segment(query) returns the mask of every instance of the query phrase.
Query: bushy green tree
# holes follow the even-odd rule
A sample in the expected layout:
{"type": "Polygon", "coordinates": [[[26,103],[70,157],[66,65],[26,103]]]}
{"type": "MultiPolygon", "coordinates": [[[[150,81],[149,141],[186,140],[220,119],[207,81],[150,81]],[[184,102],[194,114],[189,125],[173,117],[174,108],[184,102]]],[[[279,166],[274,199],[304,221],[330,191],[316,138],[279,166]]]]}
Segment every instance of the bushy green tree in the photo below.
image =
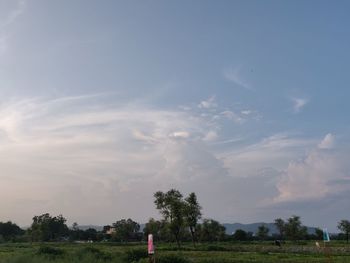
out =
{"type": "Polygon", "coordinates": [[[288,239],[293,240],[298,240],[303,239],[306,237],[307,233],[307,228],[304,226],[302,224],[299,216],[295,216],[295,215],[287,219],[287,221],[285,224],[285,234],[288,239]]]}
{"type": "Polygon", "coordinates": [[[161,230],[163,225],[161,221],[157,220],[153,219],[155,218],[150,218],[148,222],[146,223],[144,228],[143,230],[146,241],[149,234],[151,234],[153,235],[153,240],[156,241],[160,241],[161,239],[161,230]]]}
{"type": "Polygon", "coordinates": [[[192,241],[194,246],[195,246],[196,240],[196,227],[198,223],[198,221],[201,217],[201,207],[198,202],[196,195],[193,191],[185,200],[185,217],[186,223],[190,230],[192,241]]]}
{"type": "Polygon", "coordinates": [[[279,218],[278,218],[276,219],[275,219],[274,223],[279,233],[279,237],[282,241],[283,240],[285,233],[285,221],[283,219],[279,218]]]}
{"type": "Polygon", "coordinates": [[[268,236],[269,230],[269,228],[263,224],[258,227],[257,236],[260,240],[266,240],[268,236]]]}
{"type": "Polygon", "coordinates": [[[120,220],[113,224],[114,229],[115,227],[115,232],[113,235],[113,239],[117,241],[127,242],[130,241],[134,241],[138,239],[138,234],[140,229],[140,225],[136,222],[129,218],[128,220],[124,219],[120,220]]]}
{"type": "Polygon", "coordinates": [[[338,224],[338,228],[341,232],[345,234],[347,242],[347,243],[349,242],[350,226],[350,221],[346,220],[341,220],[338,224]]]}
{"type": "Polygon", "coordinates": [[[247,240],[248,237],[247,232],[241,229],[237,229],[233,235],[233,239],[239,241],[243,241],[247,240]]]}
{"type": "Polygon", "coordinates": [[[155,200],[154,202],[157,208],[163,216],[164,220],[168,222],[170,231],[174,237],[179,248],[180,246],[181,234],[183,230],[185,221],[184,220],[184,216],[185,204],[182,198],[182,194],[176,189],[172,189],[165,193],[160,191],[159,191],[154,194],[155,200]]]}
{"type": "Polygon", "coordinates": [[[225,227],[218,222],[218,221],[211,219],[204,219],[202,224],[201,225],[200,234],[202,242],[203,241],[208,241],[210,242],[223,240],[225,236],[225,227]]]}
{"type": "Polygon", "coordinates": [[[50,241],[57,240],[63,237],[68,236],[69,231],[66,224],[66,219],[61,215],[53,217],[48,213],[46,213],[39,216],[34,216],[33,221],[31,226],[28,230],[30,234],[32,241],[50,241]]]}
{"type": "Polygon", "coordinates": [[[0,237],[1,235],[4,241],[9,241],[15,239],[16,237],[24,234],[24,230],[22,230],[19,226],[14,223],[13,223],[10,221],[6,222],[0,222],[0,237]]]}

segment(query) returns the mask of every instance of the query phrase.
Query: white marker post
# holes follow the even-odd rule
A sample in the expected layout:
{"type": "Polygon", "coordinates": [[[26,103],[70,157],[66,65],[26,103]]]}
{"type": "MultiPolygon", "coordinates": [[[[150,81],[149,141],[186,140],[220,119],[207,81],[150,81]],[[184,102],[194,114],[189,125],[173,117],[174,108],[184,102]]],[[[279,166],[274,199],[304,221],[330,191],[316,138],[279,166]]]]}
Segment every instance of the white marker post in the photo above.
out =
{"type": "Polygon", "coordinates": [[[154,253],[155,251],[153,241],[153,236],[154,235],[150,234],[148,236],[148,249],[149,261],[150,263],[154,263],[155,261],[154,253]]]}

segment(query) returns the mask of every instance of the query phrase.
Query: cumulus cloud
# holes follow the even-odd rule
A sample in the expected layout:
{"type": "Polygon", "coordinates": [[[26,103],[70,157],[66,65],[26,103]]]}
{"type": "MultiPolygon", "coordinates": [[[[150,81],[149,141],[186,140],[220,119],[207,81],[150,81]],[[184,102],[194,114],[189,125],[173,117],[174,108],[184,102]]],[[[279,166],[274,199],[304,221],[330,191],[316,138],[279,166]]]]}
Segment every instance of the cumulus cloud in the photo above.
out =
{"type": "Polygon", "coordinates": [[[213,141],[217,139],[218,137],[218,135],[216,131],[212,131],[212,130],[210,131],[206,134],[205,135],[203,139],[205,141],[213,141]]]}
{"type": "Polygon", "coordinates": [[[344,158],[344,153],[337,151],[328,152],[321,149],[328,149],[333,143],[333,136],[327,134],[320,144],[302,159],[297,161],[291,161],[286,170],[283,171],[281,178],[277,186],[279,193],[278,197],[274,200],[277,202],[291,202],[317,200],[322,200],[336,193],[339,194],[342,192],[350,190],[350,184],[344,184],[340,182],[350,181],[349,173],[347,171],[349,166],[344,158]]]}
{"type": "Polygon", "coordinates": [[[212,96],[206,100],[201,101],[198,105],[199,108],[204,109],[216,108],[217,106],[216,100],[215,96],[212,96]]]}
{"type": "Polygon", "coordinates": [[[329,149],[333,148],[335,140],[334,136],[330,133],[328,133],[318,145],[318,148],[323,149],[329,149]]]}

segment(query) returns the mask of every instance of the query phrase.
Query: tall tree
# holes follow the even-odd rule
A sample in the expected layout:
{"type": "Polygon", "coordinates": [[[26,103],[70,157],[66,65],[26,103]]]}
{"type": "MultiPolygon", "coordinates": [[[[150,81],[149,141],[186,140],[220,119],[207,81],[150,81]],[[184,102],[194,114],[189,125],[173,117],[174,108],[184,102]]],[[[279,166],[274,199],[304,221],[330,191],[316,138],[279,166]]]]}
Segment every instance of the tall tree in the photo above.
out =
{"type": "Polygon", "coordinates": [[[182,194],[176,189],[172,189],[165,193],[159,191],[154,194],[155,200],[154,202],[157,208],[163,216],[165,221],[169,221],[169,227],[171,232],[175,238],[178,247],[180,247],[180,239],[181,231],[184,225],[184,207],[185,207],[182,194]]]}
{"type": "Polygon", "coordinates": [[[346,220],[341,220],[338,224],[338,229],[345,234],[347,242],[347,243],[349,242],[350,226],[350,221],[346,220]]]}
{"type": "Polygon", "coordinates": [[[285,230],[285,223],[283,219],[279,218],[275,219],[274,223],[279,232],[279,237],[282,241],[284,236],[285,230]]]}
{"type": "Polygon", "coordinates": [[[197,199],[196,194],[193,192],[189,194],[189,195],[185,200],[185,219],[190,231],[193,244],[195,247],[196,239],[196,227],[200,218],[201,218],[201,207],[198,202],[197,199]]]}
{"type": "Polygon", "coordinates": [[[288,239],[293,240],[303,239],[307,234],[307,228],[304,226],[302,224],[299,216],[295,216],[295,215],[291,217],[290,217],[285,224],[285,233],[288,239]]]}
{"type": "Polygon", "coordinates": [[[258,227],[257,235],[260,240],[266,240],[268,236],[269,230],[269,228],[263,224],[258,227]]]}

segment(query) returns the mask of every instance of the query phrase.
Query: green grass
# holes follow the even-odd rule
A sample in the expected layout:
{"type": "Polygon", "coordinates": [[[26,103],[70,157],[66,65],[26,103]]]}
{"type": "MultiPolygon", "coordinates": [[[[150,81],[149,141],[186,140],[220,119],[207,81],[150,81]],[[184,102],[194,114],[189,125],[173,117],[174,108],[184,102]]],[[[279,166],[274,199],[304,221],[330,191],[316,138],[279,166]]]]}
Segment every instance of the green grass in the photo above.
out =
{"type": "MultiPolygon", "coordinates": [[[[184,243],[180,251],[174,244],[157,244],[156,249],[156,255],[157,263],[224,263],[289,263],[312,263],[317,262],[350,263],[350,246],[344,243],[338,242],[334,242],[330,243],[332,254],[331,262],[325,255],[322,249],[319,249],[311,242],[300,244],[287,243],[280,248],[275,246],[270,242],[220,242],[222,243],[202,244],[198,244],[195,249],[190,243],[184,243]]],[[[148,262],[146,251],[146,244],[135,244],[101,243],[87,244],[65,243],[47,243],[43,244],[37,243],[9,243],[7,244],[0,244],[0,263],[44,263],[48,262],[59,263],[77,262],[86,263],[94,262],[117,263],[129,263],[133,262],[144,263],[148,262]]]]}

